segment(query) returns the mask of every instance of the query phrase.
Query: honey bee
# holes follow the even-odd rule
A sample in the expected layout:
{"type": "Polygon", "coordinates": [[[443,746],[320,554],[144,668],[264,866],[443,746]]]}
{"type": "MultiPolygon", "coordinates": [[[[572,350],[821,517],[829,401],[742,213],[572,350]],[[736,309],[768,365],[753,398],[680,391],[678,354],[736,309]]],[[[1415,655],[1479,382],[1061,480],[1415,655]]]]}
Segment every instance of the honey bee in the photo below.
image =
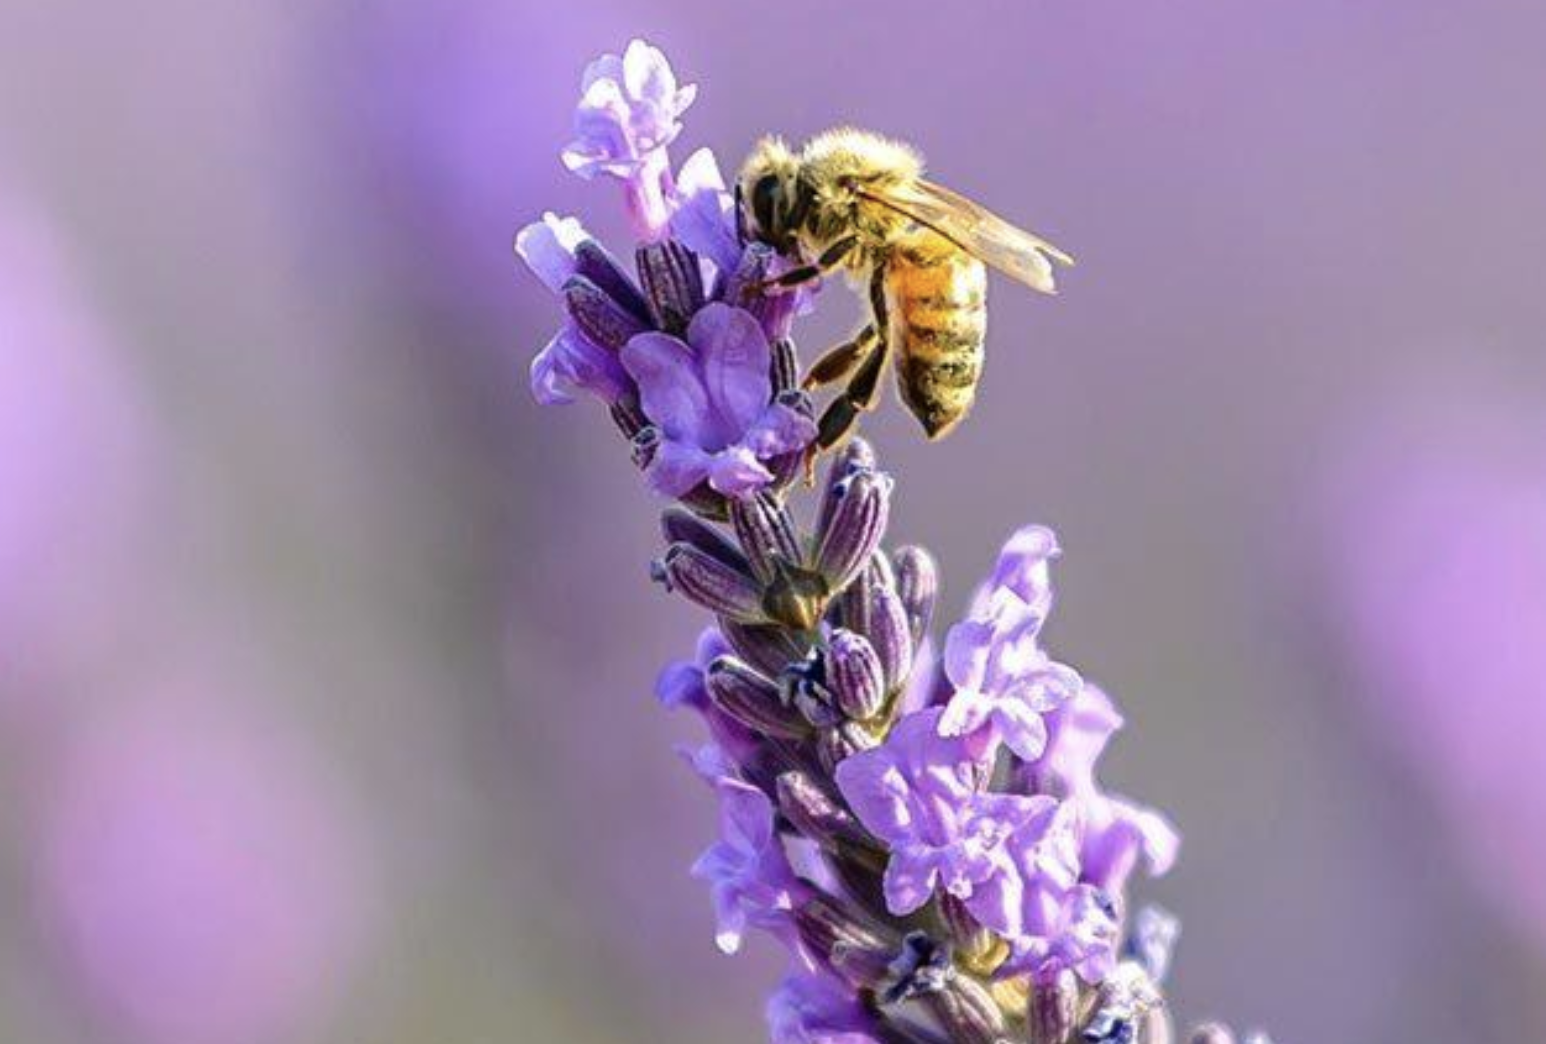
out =
{"type": "Polygon", "coordinates": [[[962,420],[974,401],[982,370],[986,321],[987,264],[1041,292],[1054,293],[1053,261],[1071,266],[1072,258],[1048,242],[1012,225],[955,192],[924,179],[922,157],[910,146],[861,130],[842,128],[820,134],[796,153],[776,136],[761,140],[742,167],[735,189],[743,235],[765,243],[801,264],[765,285],[765,292],[785,292],[835,270],[844,270],[857,284],[867,280],[871,318],[857,335],[821,356],[804,381],[808,390],[848,380],[820,419],[816,451],[828,450],[852,431],[862,412],[875,408],[887,359],[895,358],[899,395],[932,440],[945,436],[962,420]]]}

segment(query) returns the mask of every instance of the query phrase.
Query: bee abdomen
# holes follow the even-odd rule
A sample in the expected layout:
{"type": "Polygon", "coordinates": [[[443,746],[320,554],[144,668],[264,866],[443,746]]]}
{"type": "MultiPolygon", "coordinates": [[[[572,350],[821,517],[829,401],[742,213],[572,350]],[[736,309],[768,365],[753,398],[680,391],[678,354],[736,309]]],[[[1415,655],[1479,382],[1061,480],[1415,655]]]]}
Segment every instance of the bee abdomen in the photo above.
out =
{"type": "Polygon", "coordinates": [[[909,252],[894,260],[890,273],[891,332],[896,342],[900,396],[931,438],[941,437],[963,418],[973,402],[981,374],[986,323],[986,270],[980,262],[954,249],[915,251],[925,256],[913,258],[909,252]]]}

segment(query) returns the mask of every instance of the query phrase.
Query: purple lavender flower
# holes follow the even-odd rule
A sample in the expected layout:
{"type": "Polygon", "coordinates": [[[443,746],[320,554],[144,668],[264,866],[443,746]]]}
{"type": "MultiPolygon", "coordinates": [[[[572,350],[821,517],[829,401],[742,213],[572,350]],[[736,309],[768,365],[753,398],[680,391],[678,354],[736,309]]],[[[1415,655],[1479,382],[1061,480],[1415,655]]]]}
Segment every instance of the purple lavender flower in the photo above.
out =
{"type": "Polygon", "coordinates": [[[824,974],[796,971],[787,976],[769,999],[766,1012],[771,1044],[879,1044],[878,1030],[873,1018],[858,1001],[851,989],[824,974]]]}
{"type": "MultiPolygon", "coordinates": [[[[616,353],[597,344],[580,329],[572,317],[566,316],[560,329],[531,362],[530,383],[533,395],[541,405],[571,404],[577,392],[589,393],[607,403],[615,403],[633,387],[616,353]]],[[[528,225],[516,235],[515,251],[548,289],[557,294],[579,273],[575,250],[590,237],[578,220],[547,212],[541,221],[528,225]]]]}
{"type": "Polygon", "coordinates": [[[1008,540],[988,584],[977,593],[967,618],[948,632],[944,657],[945,675],[955,688],[940,722],[941,735],[965,737],[972,752],[984,757],[1001,742],[1020,758],[1031,762],[1042,756],[1048,733],[1042,716],[1069,700],[1083,684],[1075,671],[1051,660],[1039,646],[1037,638],[1053,602],[1047,564],[1059,551],[1052,531],[1034,525],[1019,531],[1008,540]]]}
{"type": "Polygon", "coordinates": [[[1029,934],[1013,941],[1013,954],[1004,971],[1029,974],[1034,982],[1050,982],[1065,969],[1073,971],[1087,983],[1099,983],[1109,975],[1116,963],[1116,951],[1120,928],[1117,912],[1105,894],[1093,885],[1079,884],[1062,894],[1048,909],[1049,917],[1035,934],[1029,934]]]}
{"type": "Polygon", "coordinates": [[[563,151],[563,162],[569,170],[589,180],[599,174],[620,179],[625,183],[631,216],[642,239],[658,238],[670,218],[673,186],[666,149],[681,131],[680,117],[693,102],[697,88],[692,84],[679,86],[671,66],[659,50],[637,38],[630,43],[621,57],[607,53],[587,66],[581,82],[582,95],[574,117],[575,140],[563,151]]]}
{"type": "Polygon", "coordinates": [[[772,401],[771,369],[772,351],[765,333],[752,314],[716,301],[705,306],[692,319],[684,340],[655,330],[632,337],[622,351],[622,365],[637,383],[644,414],[663,436],[646,473],[650,487],[667,496],[681,496],[705,481],[715,490],[728,496],[741,496],[763,488],[775,479],[763,462],[804,449],[817,434],[813,420],[784,402],[772,401]]]}
{"type": "Polygon", "coordinates": [[[730,647],[717,627],[709,626],[700,633],[693,659],[673,662],[663,669],[656,682],[655,693],[661,704],[669,708],[688,708],[698,713],[704,721],[715,744],[730,757],[738,760],[750,755],[755,748],[756,738],[745,726],[730,717],[712,703],[707,690],[706,677],[709,666],[718,658],[732,653],[730,647]]]}
{"type": "Polygon", "coordinates": [[[723,953],[732,954],[738,951],[748,927],[755,926],[772,932],[799,953],[791,912],[806,889],[794,874],[774,828],[774,808],[765,793],[736,776],[731,760],[717,747],[702,748],[690,758],[694,768],[715,790],[720,800],[720,838],[698,858],[690,872],[710,885],[718,923],[716,942],[723,953]]]}
{"type": "Polygon", "coordinates": [[[1124,722],[1110,698],[1096,686],[1086,684],[1075,697],[1048,715],[1051,737],[1043,757],[1027,768],[1027,775],[1039,789],[1052,790],[1078,808],[1083,821],[1080,859],[1083,879],[1118,896],[1141,857],[1152,875],[1164,875],[1175,862],[1180,841],[1178,832],[1162,813],[1105,793],[1096,779],[1095,764],[1110,738],[1124,722]]]}
{"type": "Polygon", "coordinates": [[[713,153],[707,147],[694,152],[682,166],[676,178],[675,207],[669,222],[672,235],[700,256],[712,262],[720,273],[735,273],[745,251],[736,232],[733,200],[713,153]]]}
{"type": "Polygon", "coordinates": [[[1017,922],[1022,886],[1004,843],[1012,835],[1029,826],[1056,804],[1051,798],[982,792],[985,767],[971,755],[964,741],[939,736],[940,709],[934,708],[909,716],[897,724],[882,746],[850,756],[836,770],[836,784],[865,828],[887,844],[891,853],[883,884],[887,906],[893,914],[906,915],[926,904],[938,886],[965,902],[972,914],[988,926],[1010,931],[1017,922]]]}

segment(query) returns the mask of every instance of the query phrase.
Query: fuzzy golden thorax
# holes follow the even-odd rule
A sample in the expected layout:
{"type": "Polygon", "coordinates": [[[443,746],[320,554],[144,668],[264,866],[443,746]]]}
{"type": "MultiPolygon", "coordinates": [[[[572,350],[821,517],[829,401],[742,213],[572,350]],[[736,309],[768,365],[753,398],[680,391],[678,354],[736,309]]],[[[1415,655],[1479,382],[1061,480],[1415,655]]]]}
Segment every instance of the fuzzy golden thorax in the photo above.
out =
{"type": "Polygon", "coordinates": [[[853,236],[858,241],[843,263],[853,272],[868,271],[883,260],[890,246],[910,223],[905,217],[882,207],[863,204],[863,190],[879,191],[921,176],[922,158],[908,146],[865,131],[842,127],[823,133],[807,143],[797,156],[779,138],[766,138],[758,144],[742,169],[740,188],[755,237],[790,255],[796,246],[808,261],[842,238],[853,236]]]}

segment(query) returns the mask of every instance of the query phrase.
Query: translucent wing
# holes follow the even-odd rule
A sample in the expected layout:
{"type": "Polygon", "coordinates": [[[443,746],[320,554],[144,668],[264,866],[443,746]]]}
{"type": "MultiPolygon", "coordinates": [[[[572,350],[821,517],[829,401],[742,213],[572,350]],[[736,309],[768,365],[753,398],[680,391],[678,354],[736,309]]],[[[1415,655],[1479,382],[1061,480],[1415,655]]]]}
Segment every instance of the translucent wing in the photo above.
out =
{"type": "Polygon", "coordinates": [[[920,179],[877,190],[860,190],[866,199],[900,213],[956,243],[961,249],[1034,289],[1047,293],[1055,293],[1053,261],[1072,266],[1073,259],[1058,248],[1037,236],[1014,226],[976,203],[942,186],[920,179]]]}

